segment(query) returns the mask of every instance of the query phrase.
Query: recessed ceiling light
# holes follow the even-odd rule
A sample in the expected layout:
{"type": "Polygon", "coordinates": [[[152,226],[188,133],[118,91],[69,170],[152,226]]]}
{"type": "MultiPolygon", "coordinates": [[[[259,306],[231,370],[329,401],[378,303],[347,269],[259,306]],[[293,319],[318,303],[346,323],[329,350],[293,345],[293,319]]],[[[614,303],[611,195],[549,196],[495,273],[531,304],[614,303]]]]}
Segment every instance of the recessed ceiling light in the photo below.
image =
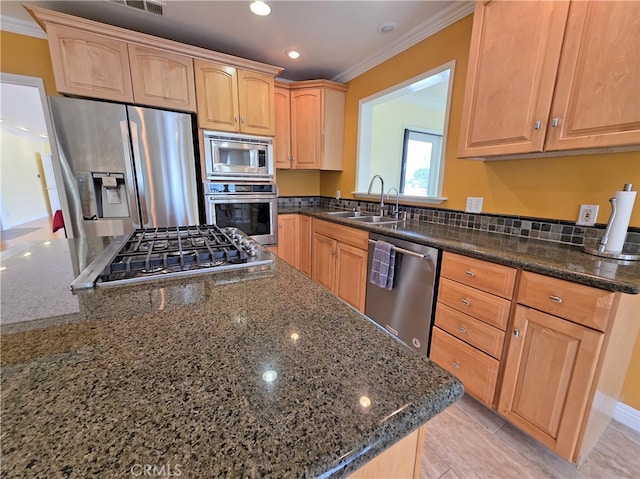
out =
{"type": "Polygon", "coordinates": [[[21,126],[23,127],[18,127],[18,129],[26,132],[30,131],[29,128],[25,127],[21,126]]]}
{"type": "Polygon", "coordinates": [[[293,59],[297,59],[302,55],[297,50],[287,50],[286,53],[289,58],[293,59]]]}
{"type": "Polygon", "coordinates": [[[257,0],[259,1],[255,1],[250,4],[250,8],[253,13],[260,16],[265,16],[270,14],[271,10],[270,6],[266,3],[263,1],[257,0]]]}
{"type": "Polygon", "coordinates": [[[45,134],[41,134],[38,136],[44,139],[46,139],[49,137],[45,134]]]}
{"type": "Polygon", "coordinates": [[[396,28],[397,24],[393,22],[386,22],[378,26],[377,31],[380,33],[389,33],[393,32],[396,28]]]}

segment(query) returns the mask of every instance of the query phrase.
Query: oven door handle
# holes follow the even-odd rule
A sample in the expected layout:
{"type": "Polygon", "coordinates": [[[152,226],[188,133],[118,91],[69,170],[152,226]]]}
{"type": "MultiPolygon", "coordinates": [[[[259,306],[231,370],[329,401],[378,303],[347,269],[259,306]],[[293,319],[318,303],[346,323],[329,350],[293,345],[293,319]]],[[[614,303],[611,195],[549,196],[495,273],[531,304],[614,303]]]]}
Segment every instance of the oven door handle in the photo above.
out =
{"type": "Polygon", "coordinates": [[[277,199],[277,195],[247,195],[243,194],[227,195],[217,195],[205,195],[209,202],[235,202],[233,203],[242,202],[270,202],[277,199]]]}

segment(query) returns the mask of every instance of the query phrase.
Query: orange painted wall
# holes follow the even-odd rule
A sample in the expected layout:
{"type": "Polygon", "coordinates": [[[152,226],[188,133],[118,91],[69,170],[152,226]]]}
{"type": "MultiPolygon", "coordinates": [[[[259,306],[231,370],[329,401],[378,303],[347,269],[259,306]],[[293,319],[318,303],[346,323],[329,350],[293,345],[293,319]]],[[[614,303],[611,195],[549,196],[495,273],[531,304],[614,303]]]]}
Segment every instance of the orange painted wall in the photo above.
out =
{"type": "Polygon", "coordinates": [[[57,95],[47,40],[27,36],[4,31],[0,31],[0,70],[4,73],[9,73],[42,78],[44,82],[45,88],[47,95],[57,95]]]}

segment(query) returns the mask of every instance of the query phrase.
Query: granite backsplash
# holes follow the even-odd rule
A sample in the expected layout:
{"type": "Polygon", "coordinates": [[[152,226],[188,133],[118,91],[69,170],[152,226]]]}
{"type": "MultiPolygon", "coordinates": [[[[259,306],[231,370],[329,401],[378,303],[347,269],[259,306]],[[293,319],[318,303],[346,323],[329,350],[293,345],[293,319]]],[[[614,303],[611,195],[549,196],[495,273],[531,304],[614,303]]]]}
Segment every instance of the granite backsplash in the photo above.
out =
{"type": "MultiPolygon", "coordinates": [[[[575,245],[593,244],[598,242],[604,233],[605,223],[590,227],[578,226],[571,222],[546,218],[539,218],[489,214],[477,214],[445,209],[403,205],[399,205],[400,211],[406,211],[408,218],[438,224],[444,224],[483,231],[499,233],[507,235],[525,237],[566,244],[575,245]]],[[[295,197],[278,197],[278,208],[295,208],[332,207],[349,210],[355,208],[367,212],[378,212],[379,203],[375,202],[352,199],[339,199],[317,196],[299,196],[295,197]]],[[[636,250],[640,249],[640,228],[630,227],[627,236],[625,249],[636,250]]],[[[390,214],[393,205],[385,203],[385,214],[390,214]]]]}

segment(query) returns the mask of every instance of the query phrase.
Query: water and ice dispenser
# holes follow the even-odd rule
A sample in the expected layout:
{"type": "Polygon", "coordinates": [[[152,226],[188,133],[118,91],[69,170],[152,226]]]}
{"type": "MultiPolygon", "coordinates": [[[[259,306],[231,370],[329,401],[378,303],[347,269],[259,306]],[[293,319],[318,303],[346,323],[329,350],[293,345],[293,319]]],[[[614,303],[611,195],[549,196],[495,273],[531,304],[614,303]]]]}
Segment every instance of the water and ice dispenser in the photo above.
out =
{"type": "Polygon", "coordinates": [[[125,177],[123,173],[99,172],[77,172],[76,177],[81,200],[83,216],[85,220],[91,220],[105,218],[126,218],[130,216],[126,190],[125,177]]]}

